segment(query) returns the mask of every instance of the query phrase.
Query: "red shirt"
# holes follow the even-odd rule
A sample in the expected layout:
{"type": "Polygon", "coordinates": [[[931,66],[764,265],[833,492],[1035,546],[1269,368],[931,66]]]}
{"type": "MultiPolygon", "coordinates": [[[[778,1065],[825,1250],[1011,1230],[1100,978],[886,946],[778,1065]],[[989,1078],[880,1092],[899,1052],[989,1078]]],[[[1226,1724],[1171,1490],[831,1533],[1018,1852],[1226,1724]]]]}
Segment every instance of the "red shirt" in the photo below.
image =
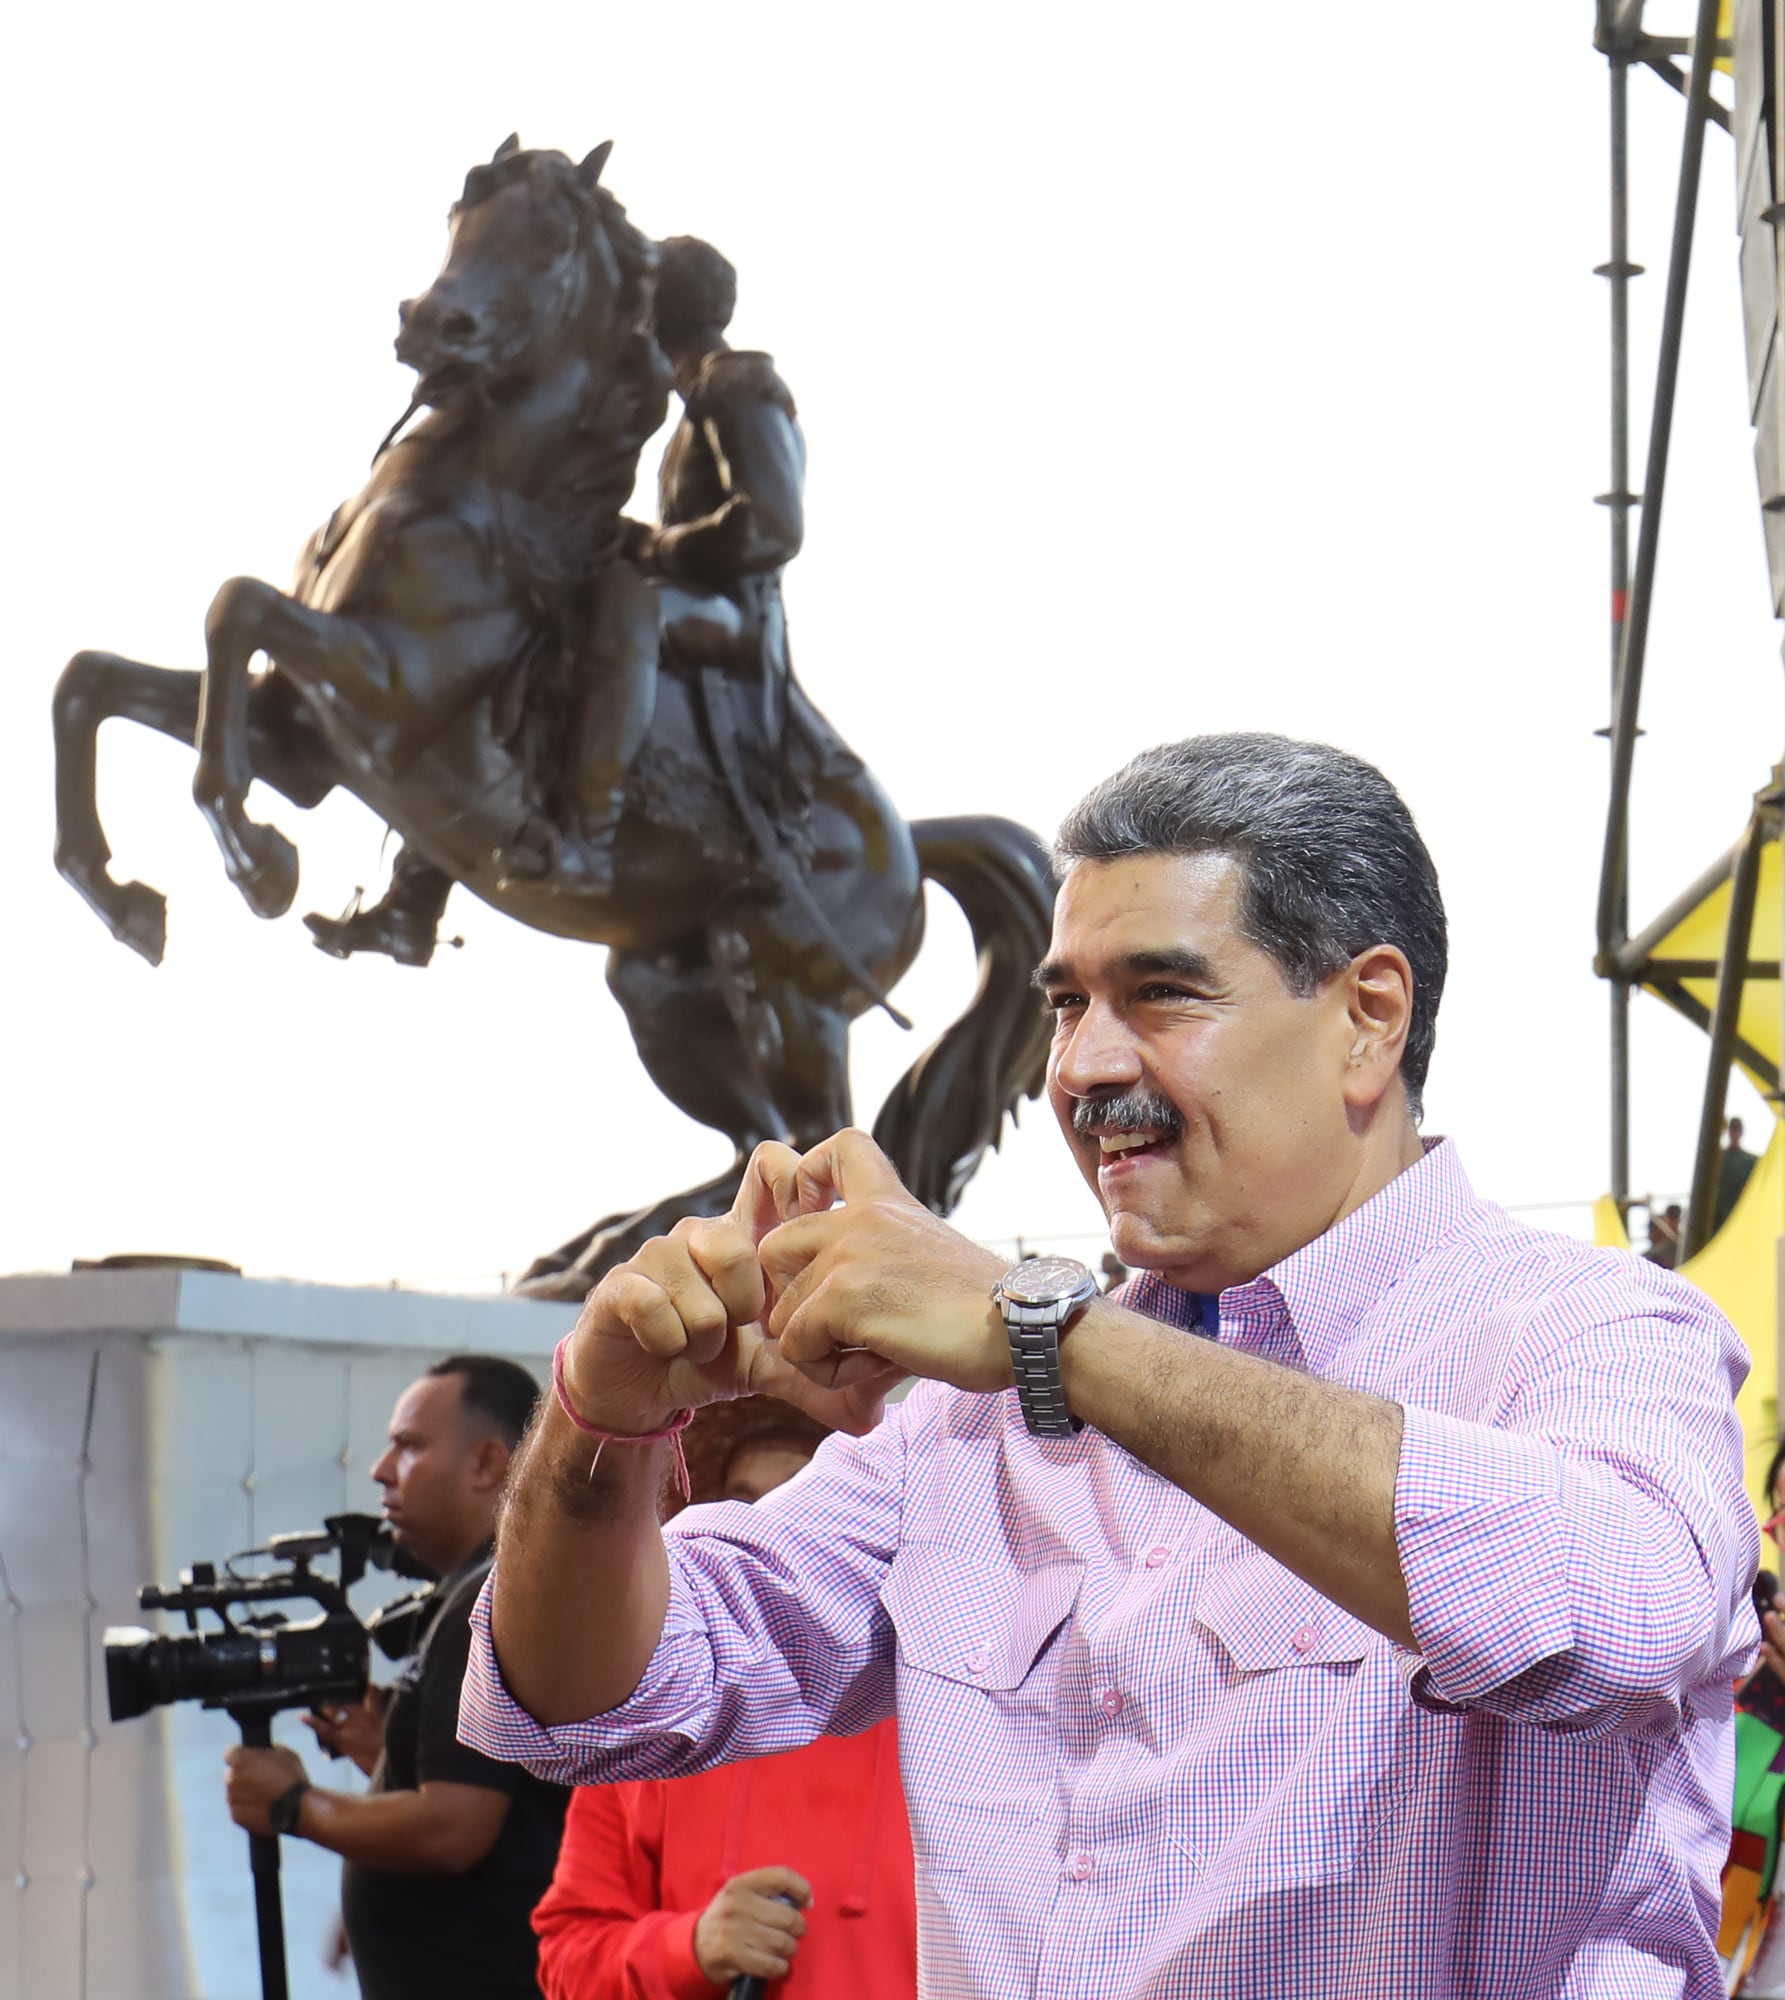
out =
{"type": "Polygon", "coordinates": [[[710,2000],[719,1991],[697,1966],[692,1943],[697,1918],[729,1879],[752,1869],[777,1865],[795,1868],[813,1887],[807,1926],[788,1979],[767,1989],[776,2000],[912,2000],[916,1987],[913,1861],[897,1757],[896,1725],[888,1721],[855,1738],[825,1737],[798,1751],[724,1766],[691,1778],[580,1788],[573,1795],[553,1882],[533,1915],[540,1941],[539,1981],[547,2000],[710,2000]]]}

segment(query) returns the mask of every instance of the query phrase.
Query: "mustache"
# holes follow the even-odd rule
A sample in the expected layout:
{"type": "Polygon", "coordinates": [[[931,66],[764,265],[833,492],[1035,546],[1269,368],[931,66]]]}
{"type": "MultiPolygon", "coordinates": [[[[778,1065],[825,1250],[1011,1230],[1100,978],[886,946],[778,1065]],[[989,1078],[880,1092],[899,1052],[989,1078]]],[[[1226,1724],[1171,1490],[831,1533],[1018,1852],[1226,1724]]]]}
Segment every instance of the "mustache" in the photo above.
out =
{"type": "Polygon", "coordinates": [[[1097,1126],[1111,1124],[1125,1128],[1154,1130],[1167,1138],[1175,1138],[1183,1131],[1184,1121],[1176,1107],[1160,1094],[1143,1087],[1134,1087],[1110,1096],[1075,1100],[1071,1113],[1073,1133],[1082,1138],[1094,1138],[1097,1126]]]}

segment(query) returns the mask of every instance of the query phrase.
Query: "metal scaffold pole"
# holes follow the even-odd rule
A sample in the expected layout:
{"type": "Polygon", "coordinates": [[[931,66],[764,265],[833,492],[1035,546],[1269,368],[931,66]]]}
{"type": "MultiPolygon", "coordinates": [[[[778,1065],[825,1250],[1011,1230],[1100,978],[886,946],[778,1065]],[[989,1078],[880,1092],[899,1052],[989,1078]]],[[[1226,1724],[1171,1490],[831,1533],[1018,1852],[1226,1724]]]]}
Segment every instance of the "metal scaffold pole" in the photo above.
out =
{"type": "MultiPolygon", "coordinates": [[[[1600,498],[1610,515],[1610,669],[1612,696],[1615,700],[1629,590],[1629,513],[1637,498],[1629,490],[1629,283],[1643,268],[1630,262],[1628,251],[1628,142],[1627,137],[1628,59],[1614,52],[1609,61],[1610,203],[1611,255],[1597,273],[1608,280],[1610,296],[1610,488],[1600,498]]],[[[1630,1196],[1630,985],[1625,979],[1610,981],[1611,1192],[1622,1211],[1630,1196]]],[[[1615,914],[1615,942],[1621,943],[1628,933],[1628,887],[1619,893],[1615,914]]]]}
{"type": "Polygon", "coordinates": [[[1627,938],[1629,816],[1632,772],[1678,373],[1706,125],[1716,107],[1709,91],[1719,0],[1698,0],[1677,188],[1634,566],[1621,587],[1618,566],[1627,546],[1627,510],[1639,500],[1627,491],[1627,281],[1631,276],[1624,230],[1627,214],[1627,154],[1621,78],[1640,30],[1640,6],[1621,6],[1601,15],[1613,71],[1613,260],[1604,270],[1613,287],[1613,491],[1602,498],[1612,509],[1614,578],[1613,627],[1615,638],[1611,728],[1612,765],[1596,927],[1596,969],[1613,983],[1612,1050],[1613,1193],[1622,1204],[1629,1196],[1628,1045],[1628,981],[1620,965],[1620,950],[1627,938]],[[1620,405],[1625,419],[1623,468],[1618,466],[1620,405]]]}

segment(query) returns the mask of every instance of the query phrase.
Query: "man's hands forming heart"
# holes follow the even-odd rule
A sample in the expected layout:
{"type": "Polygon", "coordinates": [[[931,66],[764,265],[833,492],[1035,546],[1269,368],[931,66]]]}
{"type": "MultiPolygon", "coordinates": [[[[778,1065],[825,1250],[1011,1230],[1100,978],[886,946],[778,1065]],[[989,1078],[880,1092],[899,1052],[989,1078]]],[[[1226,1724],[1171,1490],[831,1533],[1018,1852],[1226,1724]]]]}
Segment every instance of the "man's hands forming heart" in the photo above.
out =
{"type": "Polygon", "coordinates": [[[776,1394],[833,1427],[859,1434],[876,1423],[886,1391],[908,1373],[933,1377],[973,1390],[1001,1390],[1011,1379],[1007,1340],[990,1294],[1004,1261],[964,1238],[914,1200],[881,1150],[861,1131],[846,1129],[802,1157],[781,1144],[758,1147],[728,1216],[686,1220],[605,1276],[586,1302],[566,1355],[566,1379],[575,1406],[593,1422],[619,1433],[646,1433],[664,1425],[676,1409],[752,1393],[776,1394]]]}

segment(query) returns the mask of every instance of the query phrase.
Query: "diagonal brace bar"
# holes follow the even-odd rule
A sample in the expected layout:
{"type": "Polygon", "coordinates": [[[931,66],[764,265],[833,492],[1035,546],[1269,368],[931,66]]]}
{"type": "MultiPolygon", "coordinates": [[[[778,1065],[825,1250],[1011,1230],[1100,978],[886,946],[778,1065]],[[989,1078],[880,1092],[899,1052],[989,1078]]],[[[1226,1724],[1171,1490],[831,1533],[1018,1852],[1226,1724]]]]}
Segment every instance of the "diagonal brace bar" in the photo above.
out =
{"type": "Polygon", "coordinates": [[[1679,1255],[1682,1264],[1708,1241],[1714,1229],[1725,1108],[1749,958],[1762,850],[1767,835],[1764,793],[1736,850],[1732,873],[1728,922],[1709,1027],[1710,1049],[1690,1199],[1679,1255]]]}

